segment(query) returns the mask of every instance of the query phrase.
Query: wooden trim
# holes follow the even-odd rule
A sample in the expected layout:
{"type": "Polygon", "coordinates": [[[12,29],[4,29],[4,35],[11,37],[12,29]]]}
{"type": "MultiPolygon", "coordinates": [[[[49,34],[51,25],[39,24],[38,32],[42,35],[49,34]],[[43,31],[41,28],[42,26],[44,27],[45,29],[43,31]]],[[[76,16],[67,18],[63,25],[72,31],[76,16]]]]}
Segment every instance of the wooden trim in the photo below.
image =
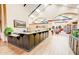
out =
{"type": "Polygon", "coordinates": [[[1,33],[2,31],[2,8],[0,3],[0,21],[1,33]]]}
{"type": "Polygon", "coordinates": [[[6,4],[3,4],[3,8],[4,16],[4,26],[6,26],[6,20],[7,22],[6,13],[6,4]]]}
{"type": "Polygon", "coordinates": [[[0,4],[0,21],[1,19],[0,23],[1,31],[2,33],[3,27],[3,26],[6,27],[6,20],[7,22],[6,13],[6,4],[0,4]],[[4,17],[4,18],[3,19],[3,17],[4,17]]]}
{"type": "MultiPolygon", "coordinates": [[[[1,31],[0,32],[2,32],[3,33],[6,26],[6,20],[7,22],[6,13],[6,5],[4,4],[0,4],[0,25],[1,31]]],[[[1,40],[2,40],[2,39],[1,38],[1,40]]]]}

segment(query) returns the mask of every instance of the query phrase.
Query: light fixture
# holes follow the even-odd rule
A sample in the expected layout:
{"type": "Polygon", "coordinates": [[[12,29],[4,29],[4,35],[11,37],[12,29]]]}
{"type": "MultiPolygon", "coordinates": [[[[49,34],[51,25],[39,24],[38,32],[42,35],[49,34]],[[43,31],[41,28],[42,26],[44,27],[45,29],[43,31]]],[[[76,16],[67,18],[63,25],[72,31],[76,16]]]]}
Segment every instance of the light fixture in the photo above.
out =
{"type": "Polygon", "coordinates": [[[35,10],[39,13],[41,11],[38,9],[35,10]]]}
{"type": "Polygon", "coordinates": [[[63,6],[68,6],[68,4],[63,4],[63,6]]]}
{"type": "Polygon", "coordinates": [[[42,4],[46,7],[48,4],[42,4]]]}
{"type": "Polygon", "coordinates": [[[29,17],[33,17],[32,18],[36,16],[32,15],[29,17]]]}

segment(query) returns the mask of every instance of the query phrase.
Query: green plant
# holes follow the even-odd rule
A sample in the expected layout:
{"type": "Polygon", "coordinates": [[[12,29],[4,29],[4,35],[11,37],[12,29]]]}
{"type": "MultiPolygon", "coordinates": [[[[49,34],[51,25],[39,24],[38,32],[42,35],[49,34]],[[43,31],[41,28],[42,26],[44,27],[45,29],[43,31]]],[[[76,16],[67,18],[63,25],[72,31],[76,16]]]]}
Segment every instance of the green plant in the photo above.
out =
{"type": "Polygon", "coordinates": [[[48,29],[51,30],[51,28],[48,29]]]}
{"type": "Polygon", "coordinates": [[[8,36],[12,33],[10,32],[13,32],[13,29],[10,27],[6,27],[4,31],[4,35],[7,36],[8,36]]]}
{"type": "Polygon", "coordinates": [[[79,35],[79,30],[73,30],[72,33],[73,36],[78,37],[79,35]]]}

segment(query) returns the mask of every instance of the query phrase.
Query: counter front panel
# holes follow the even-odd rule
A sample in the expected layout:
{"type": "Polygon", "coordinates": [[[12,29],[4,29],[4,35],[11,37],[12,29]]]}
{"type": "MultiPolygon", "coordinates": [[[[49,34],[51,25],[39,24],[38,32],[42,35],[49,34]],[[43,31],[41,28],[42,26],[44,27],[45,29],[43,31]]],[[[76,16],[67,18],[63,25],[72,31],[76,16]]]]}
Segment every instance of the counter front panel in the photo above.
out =
{"type": "Polygon", "coordinates": [[[19,36],[11,36],[13,35],[8,36],[8,41],[9,43],[14,45],[20,48],[22,48],[28,51],[30,51],[35,47],[41,42],[48,37],[49,33],[49,31],[39,31],[41,32],[30,33],[26,34],[28,33],[18,33],[19,36]]]}

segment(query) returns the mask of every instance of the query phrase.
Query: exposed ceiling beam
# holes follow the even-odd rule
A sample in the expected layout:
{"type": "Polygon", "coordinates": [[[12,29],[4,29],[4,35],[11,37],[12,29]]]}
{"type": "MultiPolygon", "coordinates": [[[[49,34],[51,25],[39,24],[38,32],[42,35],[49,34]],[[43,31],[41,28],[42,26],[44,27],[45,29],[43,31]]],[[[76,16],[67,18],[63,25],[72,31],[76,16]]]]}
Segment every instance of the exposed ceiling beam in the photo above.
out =
{"type": "Polygon", "coordinates": [[[24,8],[26,5],[27,4],[24,4],[24,8]]]}
{"type": "Polygon", "coordinates": [[[29,16],[34,13],[35,10],[41,6],[41,4],[40,4],[27,16],[29,16]]]}

